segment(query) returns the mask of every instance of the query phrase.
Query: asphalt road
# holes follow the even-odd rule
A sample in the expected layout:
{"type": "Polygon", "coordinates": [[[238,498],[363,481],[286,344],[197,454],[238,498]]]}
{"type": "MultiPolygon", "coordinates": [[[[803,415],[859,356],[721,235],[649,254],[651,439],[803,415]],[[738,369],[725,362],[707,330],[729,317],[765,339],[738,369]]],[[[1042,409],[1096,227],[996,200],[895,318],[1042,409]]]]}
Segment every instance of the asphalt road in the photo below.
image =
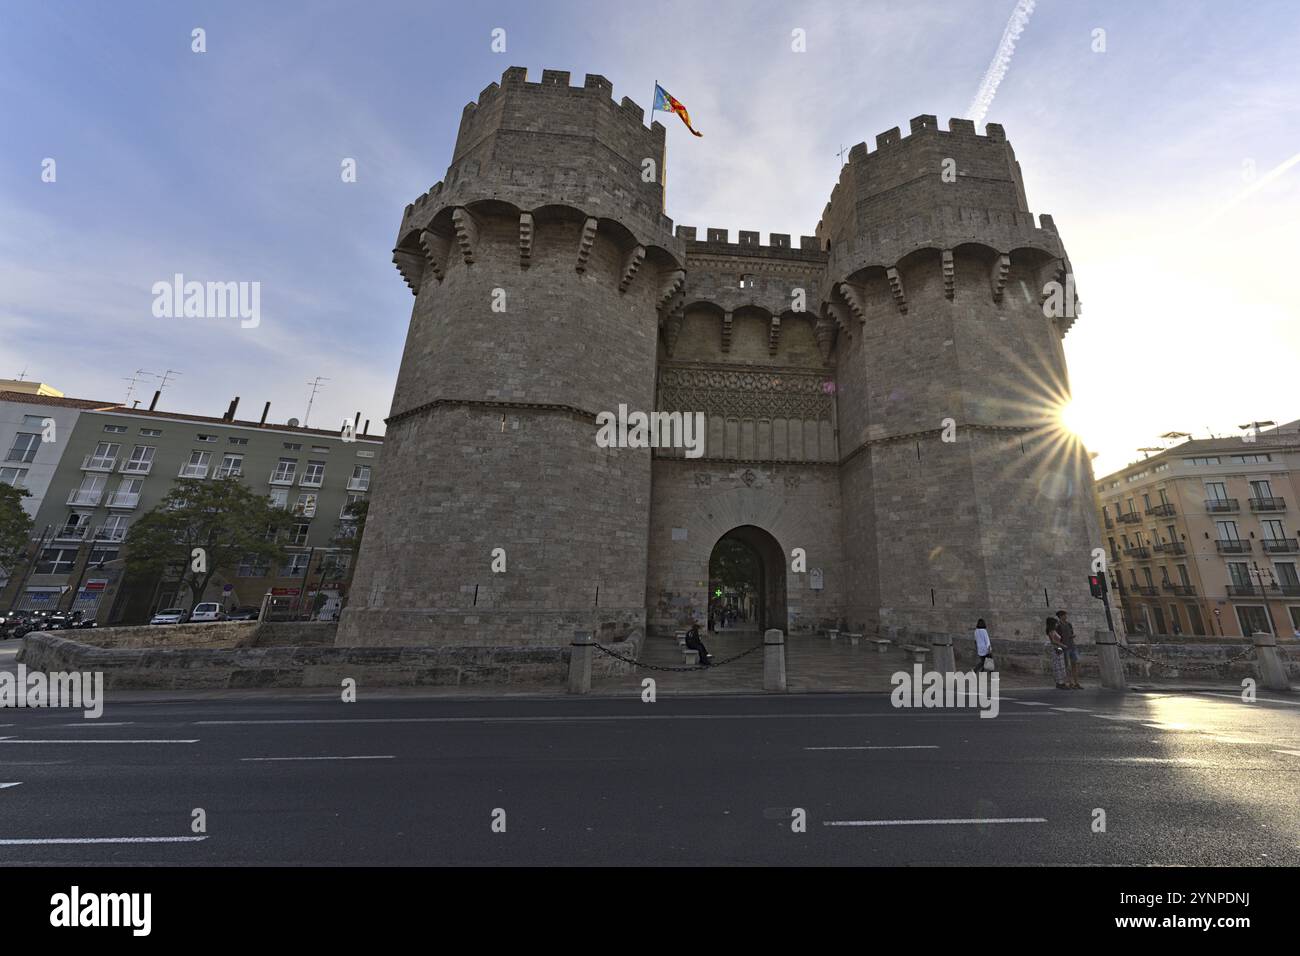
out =
{"type": "Polygon", "coordinates": [[[803,695],[666,699],[477,699],[376,695],[345,704],[335,696],[251,696],[164,701],[113,695],[99,721],[65,710],[0,709],[0,864],[191,864],[1032,864],[1297,865],[1300,854],[1300,701],[1272,694],[1252,705],[1224,695],[1068,693],[1049,689],[1011,693],[995,719],[980,719],[974,710],[895,710],[886,695],[803,695]],[[806,833],[791,832],[792,808],[806,811],[806,833]],[[194,809],[205,811],[206,833],[191,830],[194,809]],[[1095,809],[1105,810],[1105,832],[1094,832],[1095,809]],[[497,809],[505,810],[505,833],[492,830],[497,809]]]}

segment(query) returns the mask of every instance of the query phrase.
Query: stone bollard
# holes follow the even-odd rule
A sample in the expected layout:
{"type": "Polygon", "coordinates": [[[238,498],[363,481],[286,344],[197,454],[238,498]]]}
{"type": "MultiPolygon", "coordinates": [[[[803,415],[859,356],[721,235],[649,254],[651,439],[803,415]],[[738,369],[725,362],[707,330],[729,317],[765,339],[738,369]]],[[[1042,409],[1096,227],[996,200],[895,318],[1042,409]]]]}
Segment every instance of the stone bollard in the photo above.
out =
{"type": "Polygon", "coordinates": [[[1267,690],[1288,692],[1291,688],[1285,665],[1278,654],[1275,635],[1263,632],[1255,632],[1252,636],[1258,663],[1259,680],[1267,690]]]}
{"type": "Polygon", "coordinates": [[[591,691],[592,664],[594,649],[594,640],[592,632],[574,631],[571,653],[568,680],[568,694],[585,694],[591,691]]]}
{"type": "Polygon", "coordinates": [[[840,632],[838,629],[828,629],[828,636],[831,641],[835,641],[838,637],[840,632]]]}
{"type": "Polygon", "coordinates": [[[764,632],[764,690],[770,692],[785,692],[787,688],[784,634],[780,629],[769,629],[764,632]]]}
{"type": "Polygon", "coordinates": [[[931,639],[931,646],[933,653],[933,669],[940,674],[952,673],[956,670],[952,636],[948,634],[934,634],[931,639]]]}
{"type": "Polygon", "coordinates": [[[1107,630],[1098,629],[1094,631],[1094,639],[1098,649],[1100,678],[1103,688],[1124,691],[1128,689],[1116,634],[1107,630]]]}

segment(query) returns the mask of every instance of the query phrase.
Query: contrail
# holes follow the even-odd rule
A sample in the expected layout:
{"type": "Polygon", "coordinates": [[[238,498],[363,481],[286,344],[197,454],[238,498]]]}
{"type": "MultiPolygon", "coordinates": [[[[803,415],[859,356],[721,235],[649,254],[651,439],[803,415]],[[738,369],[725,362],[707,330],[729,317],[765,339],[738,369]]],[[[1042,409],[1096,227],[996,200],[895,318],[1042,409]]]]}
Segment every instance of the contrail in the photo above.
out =
{"type": "Polygon", "coordinates": [[[1012,12],[994,56],[967,111],[967,115],[977,124],[983,121],[993,100],[999,85],[1006,73],[1015,49],[1015,44],[1026,26],[1035,7],[1036,0],[1019,0],[1012,12]]]}

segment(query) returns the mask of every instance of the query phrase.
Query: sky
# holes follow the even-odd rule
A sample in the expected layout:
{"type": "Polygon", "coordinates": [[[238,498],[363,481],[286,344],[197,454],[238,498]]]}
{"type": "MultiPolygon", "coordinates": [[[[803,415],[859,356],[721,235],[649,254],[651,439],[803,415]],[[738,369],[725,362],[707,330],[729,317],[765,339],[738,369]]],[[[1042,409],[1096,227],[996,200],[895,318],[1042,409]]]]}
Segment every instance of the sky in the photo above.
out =
{"type": "MultiPolygon", "coordinates": [[[[333,428],[359,410],[377,432],[388,412],[413,299],[390,260],[403,207],[445,175],[463,106],[514,64],[538,81],[544,68],[601,74],[648,111],[656,79],[689,108],[699,140],[668,114],[667,213],[677,224],[811,235],[839,172],[839,151],[921,114],[967,117],[1018,4],[1013,0],[780,3],[475,2],[83,2],[7,3],[0,20],[0,376],[43,380],[76,397],[123,401],[135,371],[171,374],[158,408],[219,416],[238,394],[240,417],[305,418],[313,378],[323,377],[308,424],[333,428]],[[191,280],[260,282],[260,322],[155,316],[153,286],[179,273],[191,280]],[[344,159],[356,160],[356,182],[339,175],[344,159]],[[205,30],[206,52],[193,52],[193,29],[205,30]],[[505,52],[492,50],[496,29],[504,30],[505,52]]],[[[1024,23],[980,121],[1003,124],[1023,169],[1031,212],[1052,214],[1072,260],[1083,311],[1064,341],[1075,395],[1070,421],[1093,452],[1098,476],[1134,461],[1166,431],[1236,435],[1242,422],[1300,419],[1297,253],[1300,243],[1300,4],[1038,0],[1024,23]]],[[[148,402],[159,379],[142,376],[134,396],[148,402]]]]}

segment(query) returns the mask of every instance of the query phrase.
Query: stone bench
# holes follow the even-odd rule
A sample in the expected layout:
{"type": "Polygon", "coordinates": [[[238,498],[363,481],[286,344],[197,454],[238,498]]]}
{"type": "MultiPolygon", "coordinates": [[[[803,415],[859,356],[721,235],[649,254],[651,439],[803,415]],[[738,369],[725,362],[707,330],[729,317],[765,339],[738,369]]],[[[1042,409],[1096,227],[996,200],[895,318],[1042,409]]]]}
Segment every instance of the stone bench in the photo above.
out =
{"type": "Polygon", "coordinates": [[[683,659],[683,665],[692,666],[699,666],[698,651],[696,650],[687,648],[682,651],[683,659]]]}
{"type": "Polygon", "coordinates": [[[677,631],[675,634],[675,638],[679,648],[685,647],[685,639],[686,631],[677,631]]]}
{"type": "Polygon", "coordinates": [[[850,641],[851,646],[858,646],[863,636],[861,633],[845,632],[845,635],[850,641]]]}
{"type": "Polygon", "coordinates": [[[923,665],[926,663],[926,655],[931,651],[929,647],[914,645],[901,645],[901,649],[911,655],[912,662],[923,665]]]}
{"type": "Polygon", "coordinates": [[[828,634],[829,639],[833,641],[838,639],[840,632],[838,629],[828,629],[826,633],[828,634]]]}
{"type": "Polygon", "coordinates": [[[874,644],[878,653],[885,653],[893,643],[891,640],[883,638],[871,639],[870,643],[874,644]]]}

